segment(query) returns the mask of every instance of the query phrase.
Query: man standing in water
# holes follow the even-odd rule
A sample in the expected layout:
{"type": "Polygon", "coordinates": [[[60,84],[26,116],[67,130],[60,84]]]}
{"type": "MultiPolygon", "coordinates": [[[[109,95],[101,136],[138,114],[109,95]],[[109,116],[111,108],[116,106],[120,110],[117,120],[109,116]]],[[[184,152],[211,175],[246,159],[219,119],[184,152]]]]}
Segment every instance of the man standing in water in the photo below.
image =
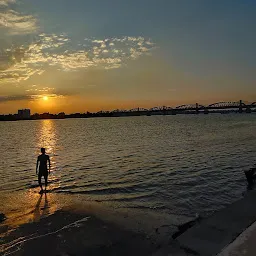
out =
{"type": "Polygon", "coordinates": [[[41,152],[42,154],[38,156],[36,168],[36,174],[38,174],[38,182],[41,189],[40,193],[44,192],[43,191],[43,189],[41,181],[42,176],[44,176],[45,182],[45,191],[46,191],[48,175],[48,173],[50,174],[50,169],[51,165],[50,164],[50,160],[49,156],[45,154],[45,148],[41,148],[41,152]],[[49,172],[48,172],[47,165],[47,160],[49,164],[49,172]],[[38,164],[39,166],[39,173],[38,170],[38,164]]]}

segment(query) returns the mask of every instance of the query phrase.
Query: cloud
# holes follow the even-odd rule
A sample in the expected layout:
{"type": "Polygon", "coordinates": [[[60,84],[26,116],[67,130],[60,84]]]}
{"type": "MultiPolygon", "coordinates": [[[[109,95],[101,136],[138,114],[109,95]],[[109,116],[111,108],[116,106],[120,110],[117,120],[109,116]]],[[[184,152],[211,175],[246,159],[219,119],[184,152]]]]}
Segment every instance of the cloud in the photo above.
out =
{"type": "MultiPolygon", "coordinates": [[[[30,94],[26,95],[20,95],[4,96],[0,96],[0,103],[6,102],[19,101],[28,100],[32,101],[42,99],[43,95],[41,94],[30,94]]],[[[58,94],[47,94],[49,93],[45,94],[49,98],[55,98],[53,99],[60,98],[64,98],[65,96],[66,95],[58,94]]]]}
{"type": "Polygon", "coordinates": [[[31,95],[17,95],[13,96],[0,96],[0,103],[5,102],[15,101],[30,100],[33,98],[31,95]]]}
{"type": "Polygon", "coordinates": [[[2,7],[3,11],[1,11],[0,16],[0,29],[1,27],[6,29],[10,35],[17,35],[30,34],[36,32],[37,28],[37,22],[35,18],[31,15],[24,15],[18,12],[11,9],[10,10],[9,4],[11,3],[15,3],[15,1],[13,0],[0,0],[0,7],[2,7]]]}
{"type": "Polygon", "coordinates": [[[35,41],[26,46],[24,45],[14,48],[6,49],[0,57],[0,83],[12,83],[16,81],[18,83],[27,80],[34,75],[41,75],[50,68],[54,68],[60,71],[71,72],[88,69],[88,68],[113,69],[126,65],[131,60],[135,60],[144,55],[150,54],[155,47],[153,43],[148,44],[149,41],[142,37],[130,37],[97,39],[87,39],[86,45],[78,44],[74,48],[74,44],[68,36],[64,34],[59,35],[55,34],[48,35],[46,34],[40,34],[35,41]]]}
{"type": "Polygon", "coordinates": [[[35,74],[41,74],[42,72],[42,70],[34,67],[29,67],[29,66],[25,64],[23,60],[22,60],[19,62],[9,63],[9,65],[7,65],[7,69],[0,71],[0,84],[13,83],[18,83],[22,81],[28,80],[29,78],[35,74]]]}
{"type": "MultiPolygon", "coordinates": [[[[92,40],[93,43],[97,43],[100,44],[104,43],[104,40],[92,40]]],[[[85,40],[87,40],[86,38],[85,40]]]]}
{"type": "Polygon", "coordinates": [[[55,90],[55,88],[49,87],[44,87],[35,85],[31,85],[29,89],[26,89],[27,92],[34,93],[40,93],[38,94],[46,93],[48,94],[54,92],[55,90]]]}
{"type": "Polygon", "coordinates": [[[106,48],[106,46],[105,42],[101,44],[101,48],[106,48]]]}
{"type": "Polygon", "coordinates": [[[0,6],[5,6],[5,7],[9,5],[9,4],[16,3],[16,0],[0,0],[0,6]]]}
{"type": "Polygon", "coordinates": [[[64,96],[66,95],[58,94],[50,94],[46,93],[48,94],[43,94],[29,95],[31,96],[31,100],[38,100],[42,99],[43,96],[46,96],[51,99],[62,98],[66,97],[64,96]]]}
{"type": "Polygon", "coordinates": [[[57,92],[49,93],[50,92],[46,90],[46,91],[41,92],[37,93],[30,93],[28,92],[27,94],[13,95],[0,96],[0,103],[6,102],[19,101],[27,100],[32,101],[42,99],[43,96],[46,95],[47,95],[48,98],[55,98],[53,99],[59,98],[63,98],[67,95],[65,93],[61,94],[57,92]]]}

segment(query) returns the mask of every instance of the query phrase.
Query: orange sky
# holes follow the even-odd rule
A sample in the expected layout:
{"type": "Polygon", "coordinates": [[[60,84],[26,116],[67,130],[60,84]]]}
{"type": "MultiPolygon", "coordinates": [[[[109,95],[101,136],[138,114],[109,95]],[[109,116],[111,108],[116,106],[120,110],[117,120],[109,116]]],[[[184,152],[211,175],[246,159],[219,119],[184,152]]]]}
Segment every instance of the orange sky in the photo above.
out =
{"type": "MultiPolygon", "coordinates": [[[[138,59],[127,61],[125,66],[111,69],[91,67],[85,70],[72,71],[60,71],[53,67],[47,69],[43,74],[35,74],[24,80],[22,80],[16,85],[0,84],[0,91],[3,96],[0,99],[0,114],[16,113],[19,108],[30,108],[33,113],[40,113],[45,112],[56,113],[63,112],[67,113],[82,112],[96,112],[102,110],[125,109],[130,109],[139,107],[148,108],[165,105],[172,107],[183,104],[193,104],[197,102],[204,105],[216,102],[225,101],[237,101],[241,99],[247,101],[254,101],[256,94],[249,90],[244,90],[242,86],[246,81],[224,74],[215,77],[209,76],[205,76],[199,77],[194,74],[186,73],[163,59],[160,50],[151,55],[142,56],[138,59]],[[49,100],[42,100],[46,95],[49,100]]],[[[247,87],[253,86],[248,81],[247,87]]]]}
{"type": "Polygon", "coordinates": [[[255,51],[255,36],[251,20],[255,19],[254,6],[246,5],[241,2],[210,3],[199,1],[164,1],[161,5],[145,0],[134,3],[125,4],[121,0],[117,8],[113,1],[100,1],[105,11],[101,12],[95,2],[80,1],[76,6],[67,0],[63,0],[63,6],[59,7],[57,2],[53,1],[54,11],[43,1],[20,0],[22,4],[16,0],[0,0],[0,20],[0,114],[16,113],[20,108],[30,108],[33,113],[39,112],[66,113],[120,109],[130,109],[138,107],[148,108],[165,105],[173,107],[178,105],[199,103],[203,105],[224,101],[241,101],[256,102],[255,51]],[[92,14],[88,16],[83,14],[89,7],[92,14]],[[75,11],[66,15],[70,8],[75,11]],[[45,95],[49,100],[42,100],[45,95]]]}

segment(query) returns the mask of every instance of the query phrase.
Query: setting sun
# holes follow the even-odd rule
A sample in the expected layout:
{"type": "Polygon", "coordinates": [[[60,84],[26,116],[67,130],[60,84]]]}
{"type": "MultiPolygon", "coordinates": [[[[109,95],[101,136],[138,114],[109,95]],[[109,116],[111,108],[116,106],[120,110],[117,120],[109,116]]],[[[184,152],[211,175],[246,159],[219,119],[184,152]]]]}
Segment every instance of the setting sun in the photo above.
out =
{"type": "Polygon", "coordinates": [[[44,96],[43,99],[45,101],[47,101],[49,99],[48,96],[44,96]]]}

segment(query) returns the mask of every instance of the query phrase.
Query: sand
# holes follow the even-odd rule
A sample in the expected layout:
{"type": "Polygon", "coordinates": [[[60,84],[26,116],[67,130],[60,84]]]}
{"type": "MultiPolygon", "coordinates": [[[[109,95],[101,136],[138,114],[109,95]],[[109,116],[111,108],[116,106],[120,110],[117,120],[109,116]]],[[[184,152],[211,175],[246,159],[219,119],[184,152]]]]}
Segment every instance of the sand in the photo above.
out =
{"type": "Polygon", "coordinates": [[[156,249],[155,245],[143,235],[123,230],[113,224],[104,222],[92,216],[81,215],[63,211],[58,211],[51,216],[42,219],[38,222],[24,224],[4,238],[4,243],[0,246],[0,250],[3,255],[8,255],[10,252],[13,255],[64,255],[130,255],[135,254],[144,255],[148,255],[156,249]]]}
{"type": "Polygon", "coordinates": [[[88,203],[79,204],[79,197],[75,201],[73,197],[60,196],[53,193],[49,194],[39,195],[34,192],[29,195],[19,195],[9,198],[9,201],[1,205],[1,212],[3,207],[8,218],[0,224],[0,255],[24,255],[28,256],[33,255],[45,255],[49,256],[54,255],[154,255],[175,255],[180,256],[185,255],[174,242],[171,237],[173,231],[164,224],[163,229],[155,228],[153,220],[148,222],[146,220],[149,215],[144,214],[145,223],[143,224],[143,217],[139,217],[140,221],[134,216],[130,216],[121,212],[115,212],[110,209],[105,208],[98,204],[88,203]],[[18,200],[24,202],[18,206],[18,200]]]}

